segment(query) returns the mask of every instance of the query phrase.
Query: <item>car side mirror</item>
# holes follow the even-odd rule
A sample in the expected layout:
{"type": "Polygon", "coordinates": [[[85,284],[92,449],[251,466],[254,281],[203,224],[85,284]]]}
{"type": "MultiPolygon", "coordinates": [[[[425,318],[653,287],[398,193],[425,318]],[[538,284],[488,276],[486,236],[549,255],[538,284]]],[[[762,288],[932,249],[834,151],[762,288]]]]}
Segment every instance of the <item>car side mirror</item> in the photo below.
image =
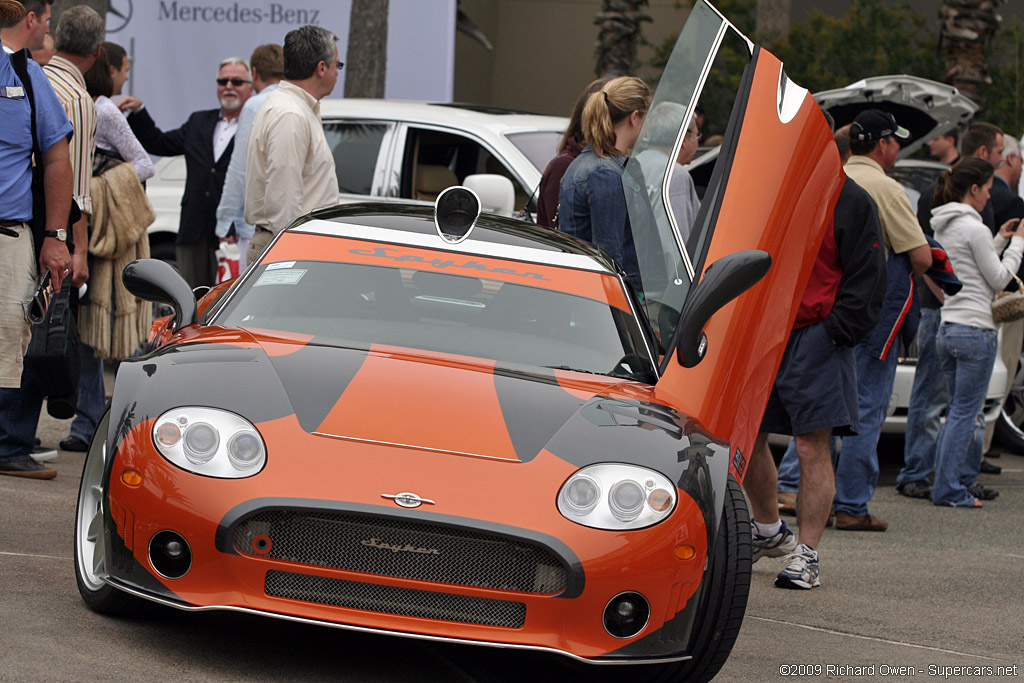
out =
{"type": "Polygon", "coordinates": [[[168,263],[155,259],[141,259],[129,263],[122,272],[122,282],[130,293],[143,300],[169,305],[173,307],[175,316],[172,331],[197,323],[197,305],[194,293],[182,276],[168,263]]]}
{"type": "Polygon", "coordinates": [[[474,191],[479,198],[482,210],[504,216],[512,216],[514,211],[515,195],[513,183],[508,177],[495,174],[473,174],[465,177],[463,181],[464,186],[474,191]]]}
{"type": "Polygon", "coordinates": [[[685,367],[694,367],[703,359],[707,348],[707,338],[703,330],[711,316],[724,306],[761,280],[770,268],[772,260],[769,253],[759,250],[746,250],[730,254],[711,264],[706,270],[702,278],[683,306],[678,327],[676,350],[678,361],[685,367]]]}

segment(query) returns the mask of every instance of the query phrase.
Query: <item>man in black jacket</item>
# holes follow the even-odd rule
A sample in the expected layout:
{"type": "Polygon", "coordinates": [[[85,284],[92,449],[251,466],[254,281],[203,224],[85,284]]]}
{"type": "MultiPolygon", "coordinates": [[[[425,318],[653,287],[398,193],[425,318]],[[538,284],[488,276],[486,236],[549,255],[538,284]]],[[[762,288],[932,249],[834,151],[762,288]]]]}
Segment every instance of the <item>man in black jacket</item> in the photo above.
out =
{"type": "Polygon", "coordinates": [[[233,140],[242,106],[252,93],[251,75],[248,63],[235,56],[220,62],[216,83],[220,108],[194,112],[180,128],[166,132],[160,130],[138,98],[125,97],[118,103],[122,110],[133,110],[127,119],[137,138],[149,153],[162,156],[185,155],[187,172],[175,252],[178,269],[191,287],[214,285],[216,276],[216,213],[233,147],[233,140]]]}
{"type": "Polygon", "coordinates": [[[819,586],[818,546],[829,516],[835,485],[830,446],[831,436],[857,433],[859,416],[856,370],[853,347],[872,330],[878,320],[886,287],[886,263],[877,208],[868,193],[848,177],[835,207],[833,229],[826,233],[804,295],[773,387],[743,485],[752,506],[753,559],[789,555],[786,568],[776,577],[776,587],[807,589],[819,586]],[[777,470],[767,443],[767,433],[793,434],[801,471],[798,498],[799,542],[778,515],[777,470]]]}

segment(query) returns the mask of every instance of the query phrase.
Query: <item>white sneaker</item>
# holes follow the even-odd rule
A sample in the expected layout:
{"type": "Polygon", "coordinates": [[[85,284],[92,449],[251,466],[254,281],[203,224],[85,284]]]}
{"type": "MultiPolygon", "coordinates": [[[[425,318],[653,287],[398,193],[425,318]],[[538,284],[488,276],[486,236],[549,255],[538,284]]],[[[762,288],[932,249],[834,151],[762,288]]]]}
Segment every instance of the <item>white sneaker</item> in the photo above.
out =
{"type": "Polygon", "coordinates": [[[778,574],[775,583],[776,587],[795,589],[811,589],[820,585],[819,574],[819,564],[817,551],[804,544],[800,544],[789,558],[786,568],[778,574]]]}
{"type": "Polygon", "coordinates": [[[58,458],[58,453],[57,449],[49,448],[41,446],[35,446],[30,453],[30,457],[38,463],[42,463],[54,461],[58,458]]]}
{"type": "Polygon", "coordinates": [[[751,522],[752,545],[753,547],[752,562],[756,562],[763,557],[779,557],[787,555],[793,552],[797,545],[796,538],[789,529],[785,522],[781,521],[781,528],[774,536],[763,536],[758,533],[756,526],[751,522]]]}

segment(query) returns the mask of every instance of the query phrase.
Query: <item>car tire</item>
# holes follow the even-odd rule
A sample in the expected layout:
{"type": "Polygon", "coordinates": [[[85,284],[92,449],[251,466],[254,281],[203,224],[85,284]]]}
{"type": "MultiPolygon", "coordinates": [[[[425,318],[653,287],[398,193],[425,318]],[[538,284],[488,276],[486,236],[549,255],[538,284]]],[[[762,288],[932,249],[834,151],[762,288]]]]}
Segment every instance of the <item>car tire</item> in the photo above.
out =
{"type": "Polygon", "coordinates": [[[1011,387],[995,423],[993,442],[1011,453],[1024,454],[1024,362],[1019,361],[1011,387]]]}
{"type": "Polygon", "coordinates": [[[118,616],[137,615],[145,611],[149,604],[141,599],[112,587],[104,581],[106,559],[102,533],[102,526],[104,522],[104,447],[109,419],[109,408],[99,422],[85,459],[79,491],[76,511],[74,544],[75,576],[79,592],[83,600],[91,610],[104,614],[118,616]]]}

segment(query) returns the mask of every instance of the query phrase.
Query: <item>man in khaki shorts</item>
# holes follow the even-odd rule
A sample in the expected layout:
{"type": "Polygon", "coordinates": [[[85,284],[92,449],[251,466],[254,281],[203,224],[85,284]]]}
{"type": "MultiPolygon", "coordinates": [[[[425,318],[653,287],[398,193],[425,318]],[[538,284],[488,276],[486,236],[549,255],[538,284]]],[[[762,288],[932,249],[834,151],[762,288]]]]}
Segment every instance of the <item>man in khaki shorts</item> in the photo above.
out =
{"type": "MultiPolygon", "coordinates": [[[[13,46],[5,45],[0,60],[0,474],[49,480],[56,476],[56,470],[39,465],[29,455],[34,444],[35,422],[29,434],[15,427],[21,424],[26,402],[19,399],[22,393],[23,358],[31,335],[25,309],[36,289],[37,263],[34,239],[29,223],[33,216],[32,181],[32,107],[26,86],[30,86],[35,110],[36,136],[41,152],[46,204],[46,223],[40,236],[39,264],[50,273],[53,282],[60,283],[70,266],[71,258],[65,243],[67,223],[71,202],[72,180],[68,142],[72,134],[72,126],[40,66],[26,57],[26,51],[13,54],[13,46]],[[23,82],[13,60],[20,59],[29,82],[23,82]]],[[[0,29],[11,29],[26,17],[25,5],[11,0],[0,0],[0,29]]],[[[33,403],[37,420],[42,397],[33,403]]],[[[31,378],[26,378],[25,386],[31,388],[31,378]]]]}

